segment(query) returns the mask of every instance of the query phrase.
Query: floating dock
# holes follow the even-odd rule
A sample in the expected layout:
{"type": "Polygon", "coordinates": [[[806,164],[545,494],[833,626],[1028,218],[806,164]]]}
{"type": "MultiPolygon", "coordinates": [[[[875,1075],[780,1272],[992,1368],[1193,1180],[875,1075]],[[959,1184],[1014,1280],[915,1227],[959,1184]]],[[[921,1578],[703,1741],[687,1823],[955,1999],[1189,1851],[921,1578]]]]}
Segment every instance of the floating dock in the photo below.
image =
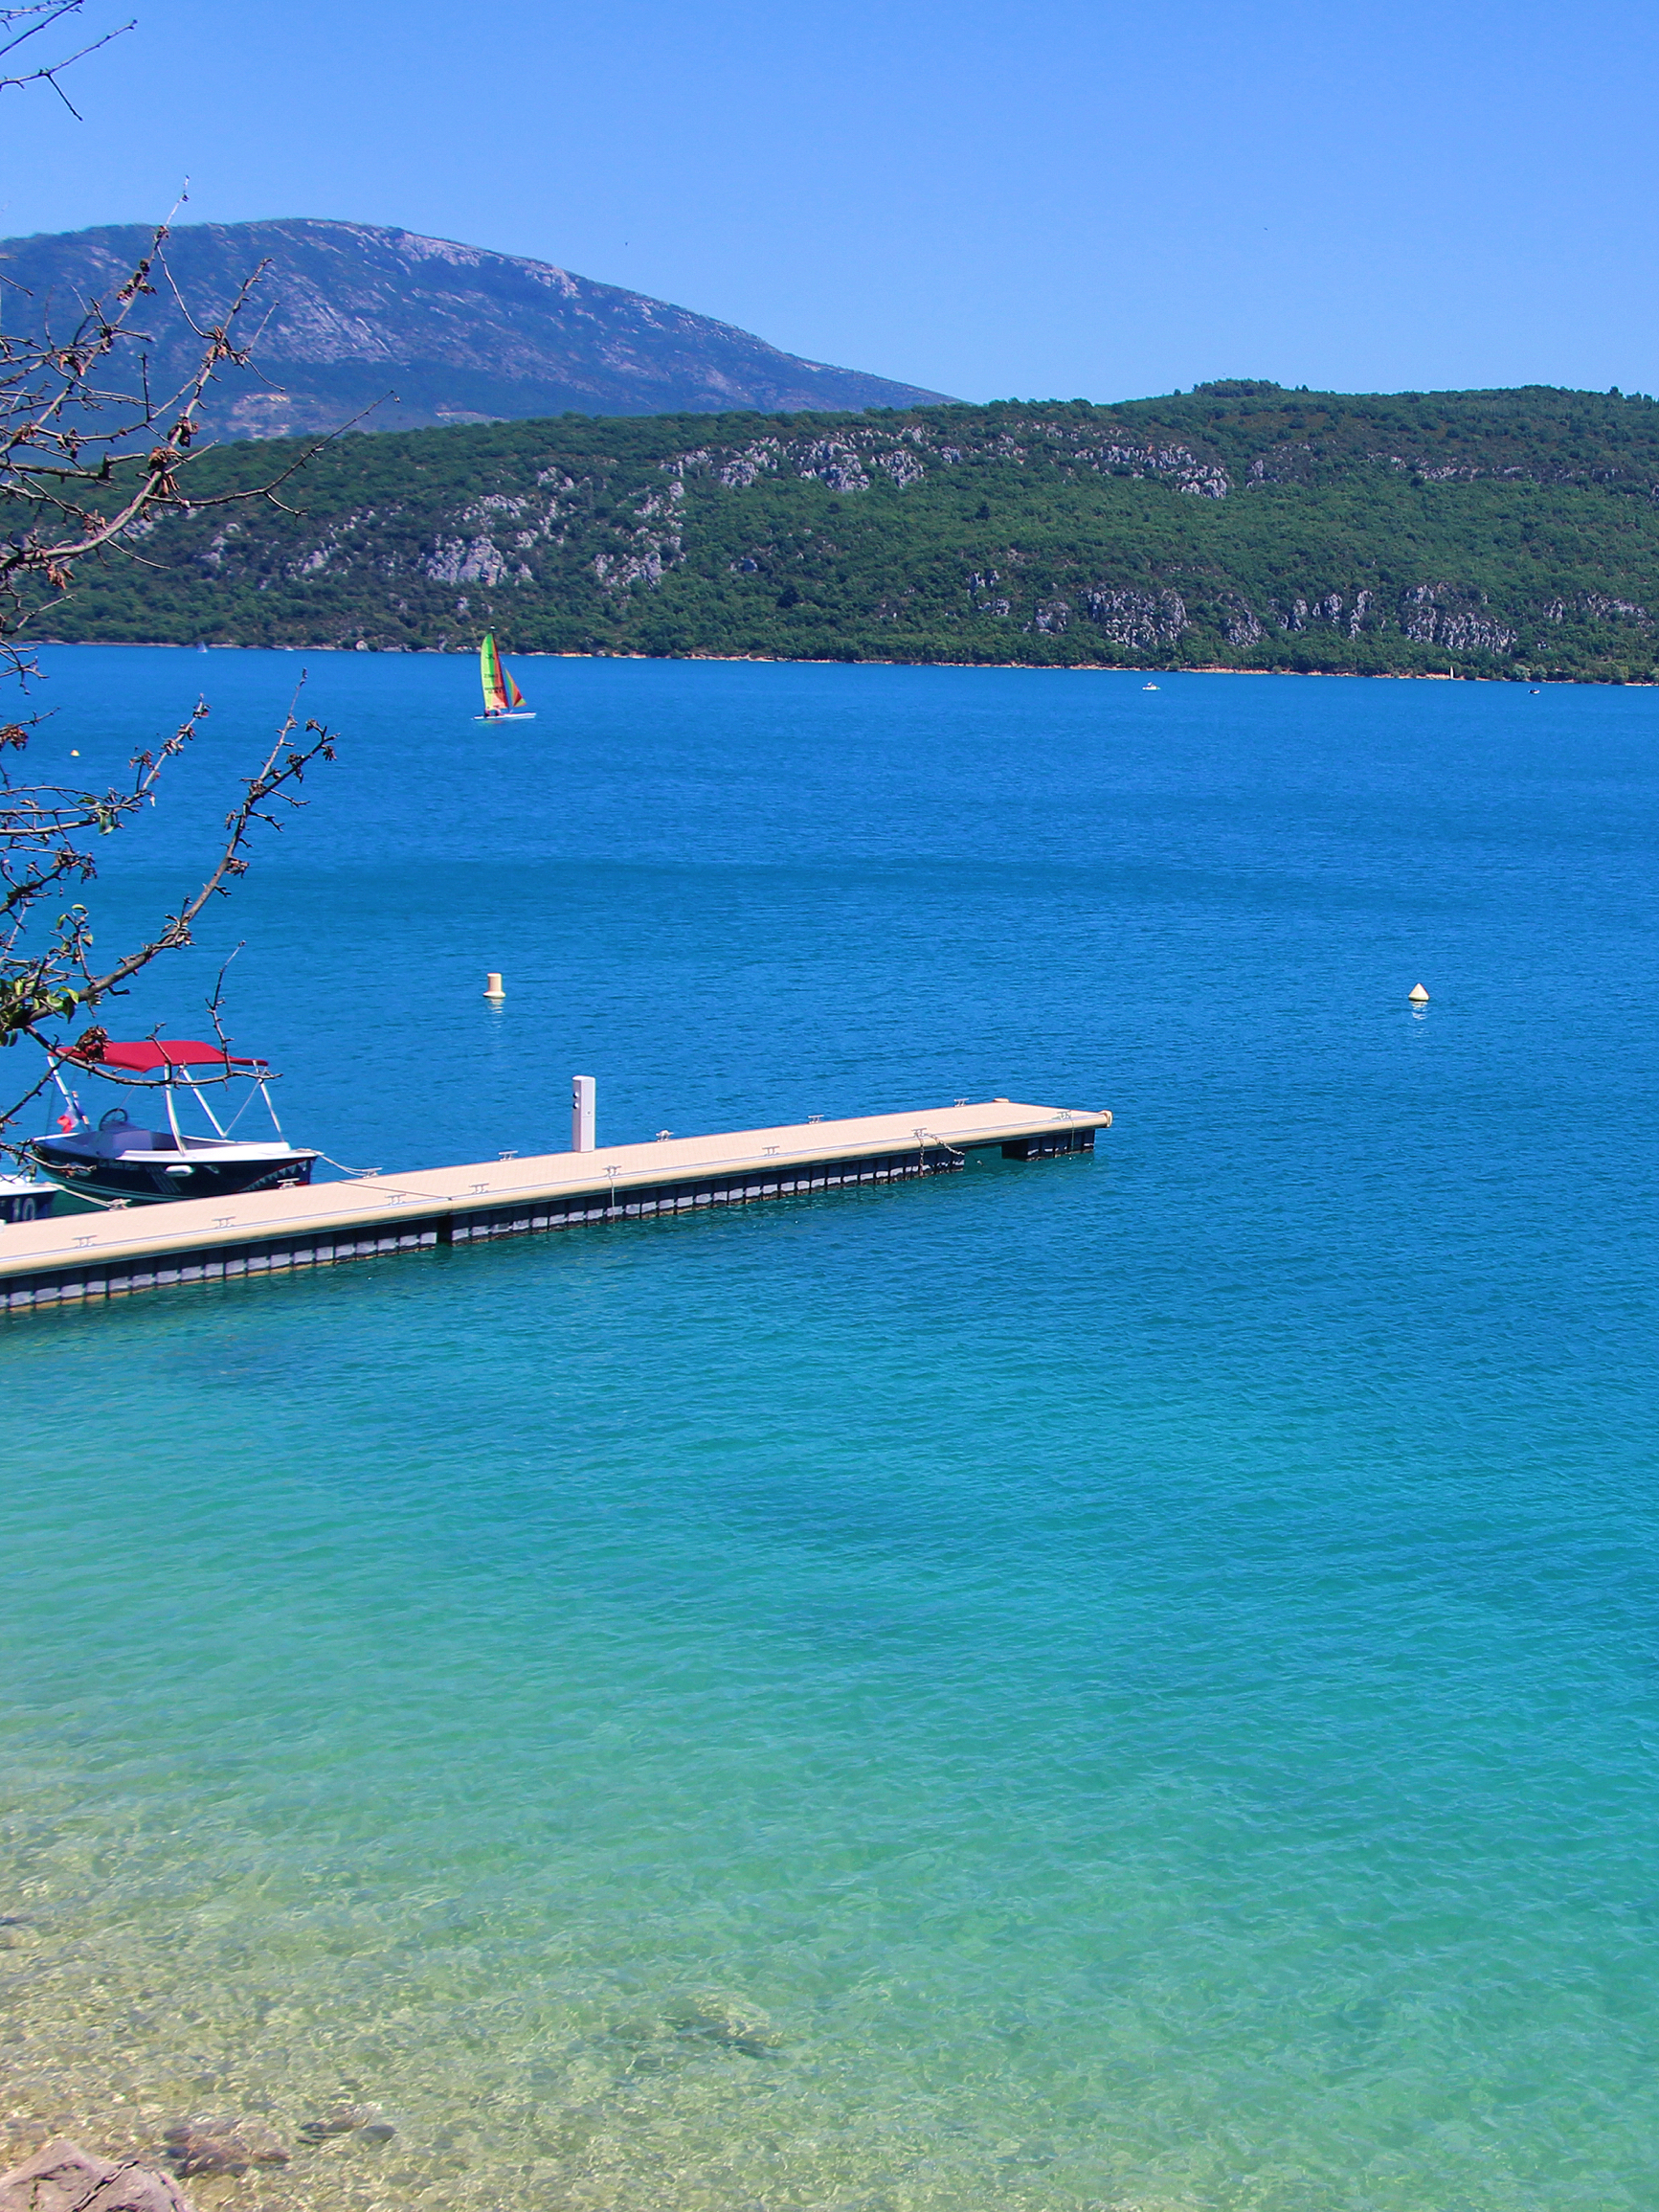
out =
{"type": "Polygon", "coordinates": [[[1092,1151],[1096,1131],[1110,1125],[1110,1113],[1062,1110],[1000,1100],[931,1110],[520,1158],[244,1194],[233,1200],[191,1200],[0,1225],[0,1308],[19,1310],[199,1282],[217,1282],[387,1254],[595,1224],[648,1218],[956,1171],[975,1156],[1031,1161],[1092,1151]]]}

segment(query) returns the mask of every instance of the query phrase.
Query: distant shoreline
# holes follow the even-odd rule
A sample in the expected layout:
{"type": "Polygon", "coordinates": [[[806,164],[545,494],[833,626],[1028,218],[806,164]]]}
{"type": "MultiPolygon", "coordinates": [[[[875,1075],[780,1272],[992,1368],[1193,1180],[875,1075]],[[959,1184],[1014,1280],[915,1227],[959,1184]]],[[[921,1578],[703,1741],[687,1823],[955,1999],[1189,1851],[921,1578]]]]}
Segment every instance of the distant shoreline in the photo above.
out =
{"type": "MultiPolygon", "coordinates": [[[[1015,671],[1044,675],[1101,674],[1148,677],[1205,674],[1255,678],[1472,683],[1533,689],[1558,688],[1659,688],[1655,679],[1469,674],[1432,670],[1382,670],[1259,668],[1222,665],[1126,666],[1120,664],[898,660],[790,657],[751,654],[676,654],[553,652],[515,649],[510,657],[516,662],[549,659],[640,663],[1015,671]]],[[[331,644],[245,645],[217,642],[187,644],[172,641],[119,640],[69,640],[43,638],[27,641],[25,648],[171,650],[183,653],[235,651],[345,655],[363,651],[388,658],[475,657],[476,646],[398,648],[331,644]]]]}
{"type": "MultiPolygon", "coordinates": [[[[742,654],[546,651],[513,646],[509,656],[515,663],[535,660],[798,666],[1021,671],[1036,674],[1105,674],[1142,678],[1202,674],[1256,678],[1477,683],[1525,688],[1659,688],[1659,678],[1451,672],[1446,670],[1246,667],[1225,665],[1126,665],[1101,662],[1062,662],[857,658],[742,654]]],[[[38,638],[22,642],[22,648],[169,650],[184,653],[234,651],[346,655],[364,652],[390,658],[445,657],[476,660],[478,646],[385,647],[320,643],[252,645],[224,643],[184,643],[177,641],[38,638]]]]}

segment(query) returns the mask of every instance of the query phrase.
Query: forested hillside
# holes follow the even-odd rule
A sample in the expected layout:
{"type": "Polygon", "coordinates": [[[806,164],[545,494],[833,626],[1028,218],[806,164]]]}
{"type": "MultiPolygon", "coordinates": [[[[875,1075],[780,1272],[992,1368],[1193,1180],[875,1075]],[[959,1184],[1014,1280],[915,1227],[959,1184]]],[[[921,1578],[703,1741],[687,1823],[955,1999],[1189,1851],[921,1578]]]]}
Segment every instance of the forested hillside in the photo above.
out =
{"type": "MultiPolygon", "coordinates": [[[[1659,602],[1659,408],[1649,399],[1551,390],[1351,397],[1236,381],[1121,406],[1011,402],[831,416],[578,417],[345,440],[311,462],[291,491],[301,514],[252,505],[157,524],[134,558],[114,558],[53,625],[78,638],[457,649],[493,626],[507,650],[1419,671],[1651,680],[1659,602]]],[[[287,449],[245,443],[204,457],[195,488],[265,478],[287,449]]]]}

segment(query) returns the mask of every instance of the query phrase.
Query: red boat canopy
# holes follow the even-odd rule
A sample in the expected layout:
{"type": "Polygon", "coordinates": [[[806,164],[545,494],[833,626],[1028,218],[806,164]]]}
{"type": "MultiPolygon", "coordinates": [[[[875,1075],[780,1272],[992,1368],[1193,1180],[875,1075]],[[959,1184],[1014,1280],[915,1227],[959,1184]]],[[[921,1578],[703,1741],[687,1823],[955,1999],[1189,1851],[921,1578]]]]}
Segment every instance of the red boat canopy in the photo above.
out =
{"type": "Polygon", "coordinates": [[[262,1060],[230,1055],[217,1047],[198,1041],[179,1039],[147,1039],[136,1042],[105,1041],[98,1053],[89,1055],[71,1046],[64,1051],[64,1058],[80,1060],[87,1066],[106,1065],[125,1072],[147,1072],[165,1069],[208,1066],[226,1068],[254,1068],[266,1066],[262,1060]]]}

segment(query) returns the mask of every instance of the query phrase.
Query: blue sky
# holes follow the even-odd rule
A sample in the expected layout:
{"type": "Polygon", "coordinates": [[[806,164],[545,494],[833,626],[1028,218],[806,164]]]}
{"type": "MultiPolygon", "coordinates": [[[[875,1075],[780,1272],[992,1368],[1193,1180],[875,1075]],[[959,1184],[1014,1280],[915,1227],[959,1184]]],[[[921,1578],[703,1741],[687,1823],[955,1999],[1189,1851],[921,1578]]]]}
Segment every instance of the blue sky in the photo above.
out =
{"type": "Polygon", "coordinates": [[[88,22],[139,27],[68,79],[85,120],[76,124],[46,93],[4,96],[0,230],[12,234],[159,216],[188,173],[193,220],[308,214],[392,224],[543,259],[727,319],[794,351],[975,397],[1125,397],[1238,374],[1351,390],[1545,383],[1648,391],[1659,386],[1652,117],[1659,81],[1659,11],[1625,5],[1222,4],[868,5],[664,5],[661,0],[475,0],[463,9],[418,0],[90,0],[88,22]]]}

